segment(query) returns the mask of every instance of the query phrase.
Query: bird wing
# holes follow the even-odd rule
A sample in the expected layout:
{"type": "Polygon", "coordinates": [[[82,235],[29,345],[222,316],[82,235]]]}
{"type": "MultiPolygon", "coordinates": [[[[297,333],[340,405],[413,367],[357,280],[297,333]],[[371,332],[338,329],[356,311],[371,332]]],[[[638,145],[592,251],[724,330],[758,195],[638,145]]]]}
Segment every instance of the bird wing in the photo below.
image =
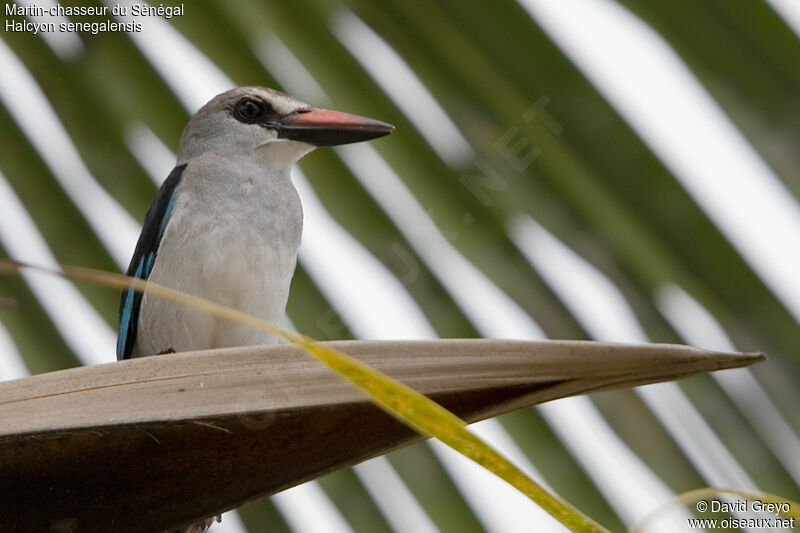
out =
{"type": "MultiPolygon", "coordinates": [[[[171,214],[175,201],[183,172],[186,165],[175,166],[161,187],[156,197],[147,211],[141,233],[131,261],[127,271],[127,275],[141,279],[148,279],[153,267],[160,243],[171,214]]],[[[132,286],[121,294],[119,333],[117,343],[117,360],[129,359],[136,340],[138,320],[142,297],[142,293],[135,291],[132,286]]]]}

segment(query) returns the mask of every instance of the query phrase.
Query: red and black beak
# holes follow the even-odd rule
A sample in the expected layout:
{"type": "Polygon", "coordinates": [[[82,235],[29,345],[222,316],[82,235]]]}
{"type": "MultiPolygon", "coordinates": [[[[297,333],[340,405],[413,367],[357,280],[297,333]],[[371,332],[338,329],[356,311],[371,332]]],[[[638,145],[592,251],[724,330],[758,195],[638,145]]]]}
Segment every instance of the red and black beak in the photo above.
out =
{"type": "Polygon", "coordinates": [[[377,120],[332,110],[311,107],[306,109],[301,109],[283,117],[278,122],[278,137],[304,142],[318,146],[333,146],[364,141],[384,136],[394,131],[394,126],[377,120]]]}

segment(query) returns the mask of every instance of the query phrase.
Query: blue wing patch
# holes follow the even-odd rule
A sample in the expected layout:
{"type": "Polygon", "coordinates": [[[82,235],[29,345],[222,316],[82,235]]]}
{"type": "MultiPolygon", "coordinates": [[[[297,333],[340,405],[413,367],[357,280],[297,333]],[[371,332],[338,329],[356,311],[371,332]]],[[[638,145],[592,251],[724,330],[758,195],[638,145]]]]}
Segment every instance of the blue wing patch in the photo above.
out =
{"type": "MultiPolygon", "coordinates": [[[[133,256],[127,271],[127,275],[141,279],[148,279],[154,265],[160,242],[165,230],[175,203],[182,175],[186,164],[174,168],[162,186],[146,214],[142,230],[133,256]]],[[[122,293],[120,304],[120,318],[119,333],[117,343],[117,359],[121,360],[129,358],[136,340],[138,321],[142,295],[131,287],[122,293]]]]}

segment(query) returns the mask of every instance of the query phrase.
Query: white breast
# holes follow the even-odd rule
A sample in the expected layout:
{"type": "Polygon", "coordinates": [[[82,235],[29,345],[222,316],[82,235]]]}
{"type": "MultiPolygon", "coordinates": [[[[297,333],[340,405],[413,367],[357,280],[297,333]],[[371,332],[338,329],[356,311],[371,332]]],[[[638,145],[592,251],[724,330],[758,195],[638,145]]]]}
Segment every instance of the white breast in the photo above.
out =
{"type": "MultiPolygon", "coordinates": [[[[198,180],[190,163],[185,170],[175,206],[161,242],[150,280],[248,313],[274,324],[279,324],[284,313],[302,230],[302,212],[298,196],[287,176],[259,176],[256,169],[241,169],[238,176],[218,174],[209,179],[213,166],[203,168],[203,181],[198,180]]],[[[143,298],[134,355],[159,353],[169,349],[177,351],[271,343],[276,341],[273,337],[256,329],[216,318],[206,313],[147,295],[143,298]]]]}

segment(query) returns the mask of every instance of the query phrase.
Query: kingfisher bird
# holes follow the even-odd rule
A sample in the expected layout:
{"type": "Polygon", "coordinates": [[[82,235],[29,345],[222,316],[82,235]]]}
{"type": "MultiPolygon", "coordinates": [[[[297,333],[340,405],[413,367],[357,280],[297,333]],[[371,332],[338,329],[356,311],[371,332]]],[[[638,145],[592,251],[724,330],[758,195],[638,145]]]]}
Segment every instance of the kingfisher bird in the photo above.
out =
{"type": "MultiPolygon", "coordinates": [[[[395,129],[391,124],[355,115],[314,107],[281,92],[263,87],[238,87],[215,96],[190,119],[181,136],[177,162],[149,208],[127,274],[223,304],[278,325],[284,313],[301,237],[303,216],[300,200],[289,175],[292,165],[315,148],[364,141],[387,135],[395,129]]],[[[130,288],[121,293],[117,359],[210,348],[276,343],[276,339],[265,332],[130,288]]]]}

